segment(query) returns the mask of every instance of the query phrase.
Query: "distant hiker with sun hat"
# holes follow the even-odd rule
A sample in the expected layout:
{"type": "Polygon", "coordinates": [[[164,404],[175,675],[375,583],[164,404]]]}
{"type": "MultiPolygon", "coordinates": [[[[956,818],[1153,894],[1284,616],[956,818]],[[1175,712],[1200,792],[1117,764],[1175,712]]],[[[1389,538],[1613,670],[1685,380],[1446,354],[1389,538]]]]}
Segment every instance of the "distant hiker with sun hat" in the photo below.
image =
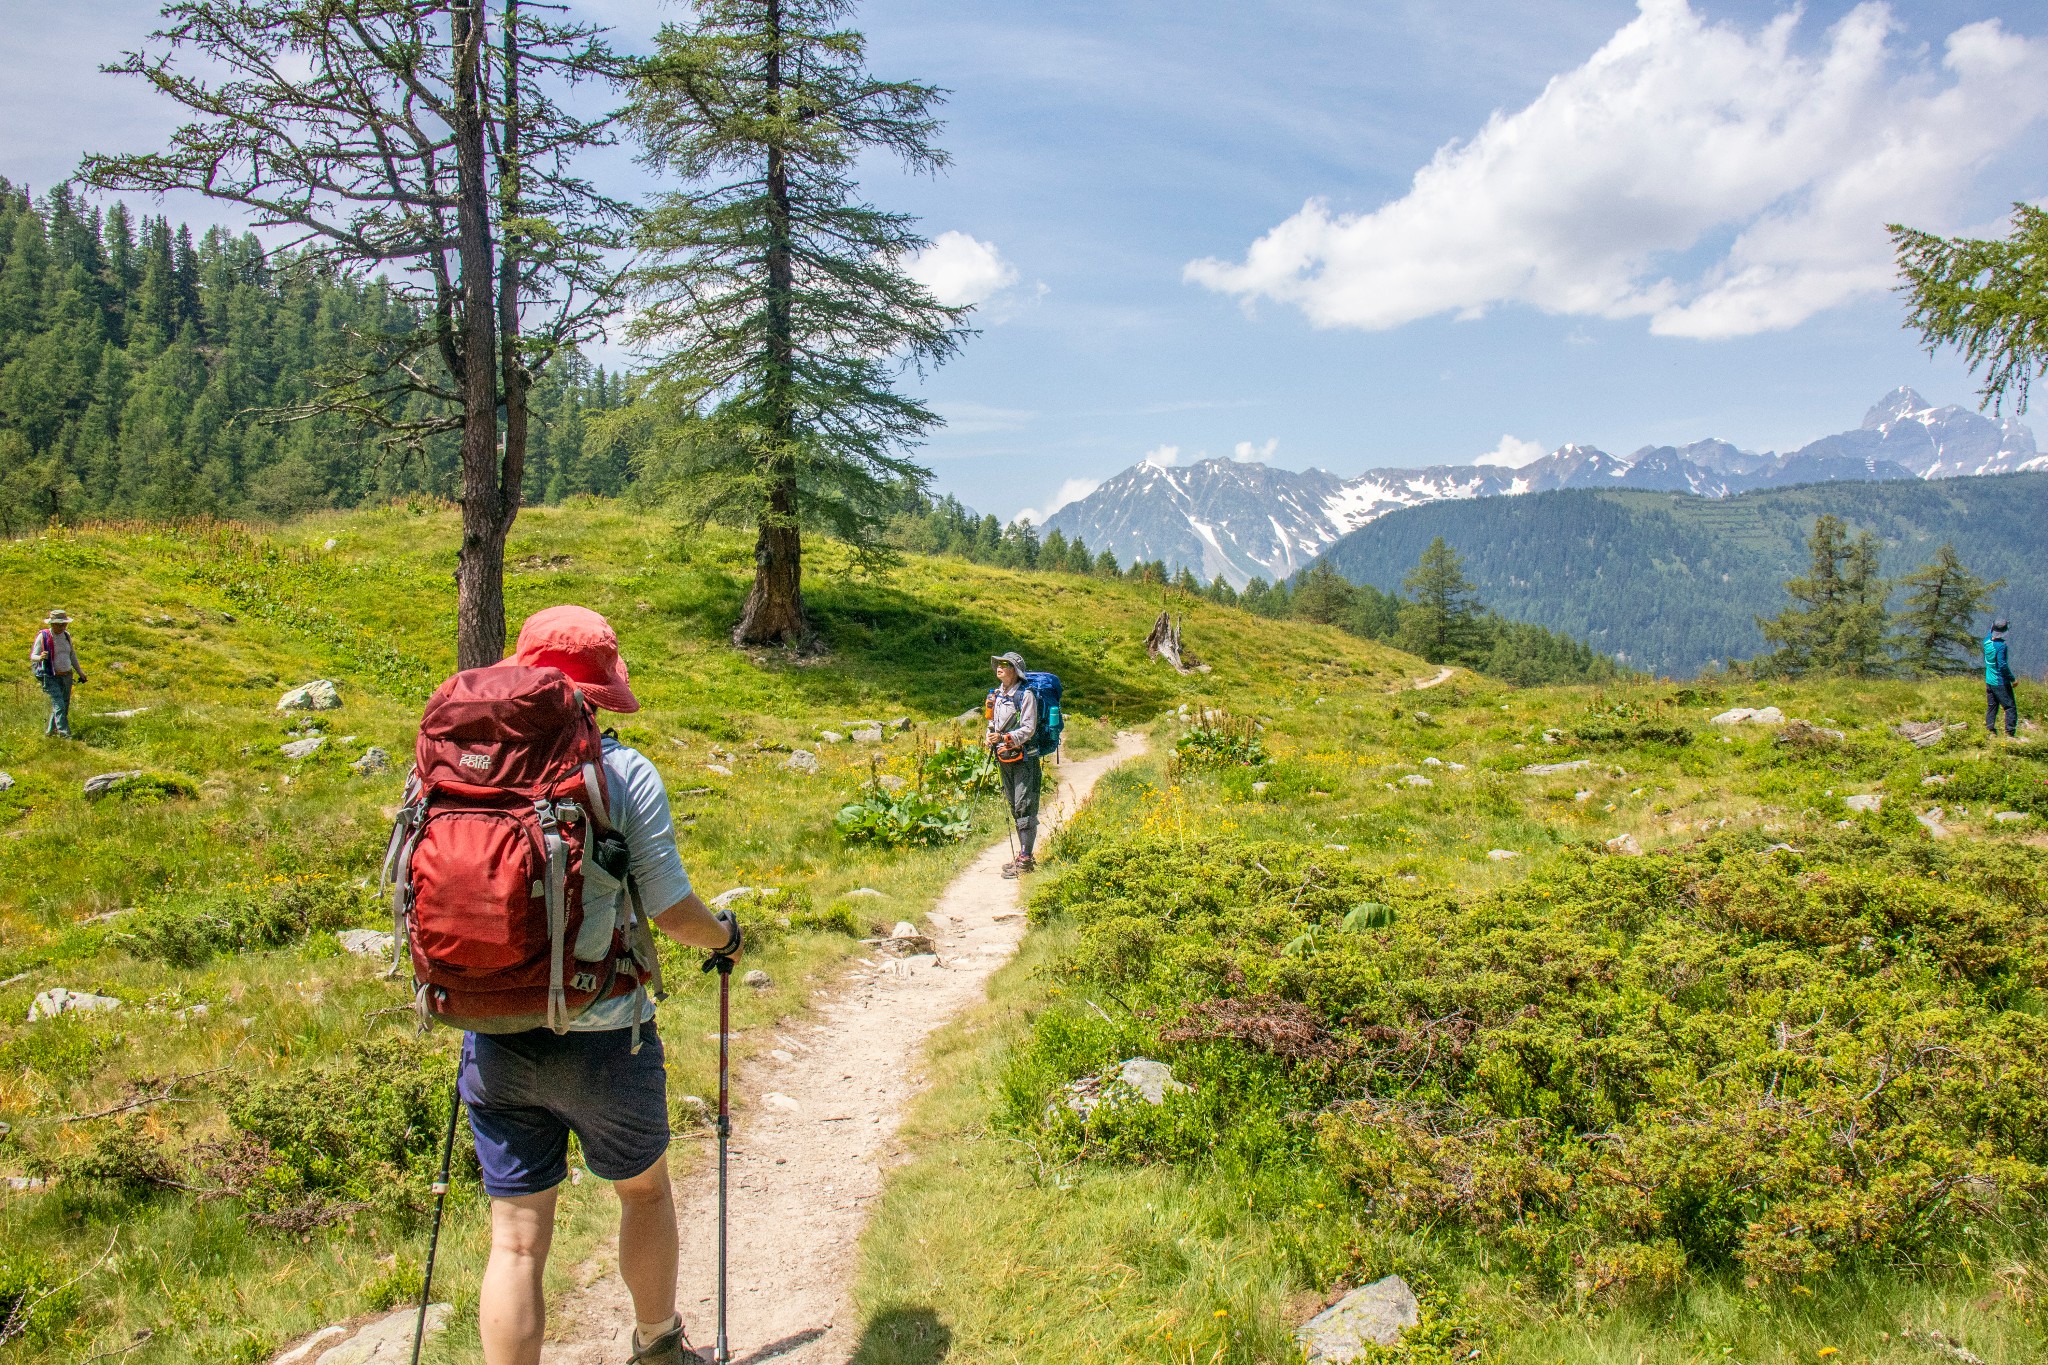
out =
{"type": "MultiPolygon", "coordinates": [[[[479,1322],[483,1356],[488,1365],[539,1365],[545,1324],[544,1271],[553,1233],[558,1187],[569,1177],[568,1142],[573,1132],[589,1172],[612,1183],[621,1203],[617,1262],[636,1315],[629,1360],[646,1365],[683,1365],[704,1359],[689,1346],[677,1308],[678,1228],[665,1153],[670,1141],[664,1052],[654,1026],[655,1000],[644,987],[611,994],[582,988],[578,1011],[517,1032],[465,1031],[457,1089],[467,1109],[490,1208],[491,1248],[480,1291],[479,1322]]],[[[586,773],[582,799],[593,808],[565,816],[566,801],[553,803],[550,818],[606,825],[605,838],[622,837],[624,850],[586,841],[579,902],[587,918],[599,895],[590,863],[609,858],[626,876],[606,887],[630,886],[644,921],[679,943],[730,957],[740,951],[738,923],[729,912],[713,913],[698,897],[680,860],[667,792],[652,761],[607,734],[601,738],[602,780],[586,773]]],[[[615,633],[603,616],[580,606],[562,605],[537,612],[523,624],[514,654],[498,666],[457,675],[441,691],[540,696],[561,686],[544,670],[558,670],[573,688],[574,733],[594,725],[585,706],[623,714],[639,711],[615,633]]],[[[445,882],[472,870],[450,867],[445,857],[428,868],[417,900],[432,896],[436,872],[445,882]]],[[[493,1024],[489,1018],[462,1021],[460,991],[440,993],[454,1026],[493,1024]]],[[[413,944],[416,978],[423,961],[432,976],[434,944],[413,944]]],[[[474,780],[493,770],[485,749],[474,780]]],[[[525,757],[496,751],[508,769],[525,757]]],[[[427,858],[432,837],[421,835],[418,857],[427,858]]],[[[515,730],[519,719],[513,706],[502,723],[515,730]]],[[[473,718],[466,735],[486,724],[473,718]]]]}
{"type": "Polygon", "coordinates": [[[69,710],[73,685],[87,681],[79,663],[76,646],[68,631],[71,619],[67,612],[60,608],[51,611],[33,640],[30,657],[32,672],[49,698],[51,711],[44,735],[70,739],[69,710]]]}

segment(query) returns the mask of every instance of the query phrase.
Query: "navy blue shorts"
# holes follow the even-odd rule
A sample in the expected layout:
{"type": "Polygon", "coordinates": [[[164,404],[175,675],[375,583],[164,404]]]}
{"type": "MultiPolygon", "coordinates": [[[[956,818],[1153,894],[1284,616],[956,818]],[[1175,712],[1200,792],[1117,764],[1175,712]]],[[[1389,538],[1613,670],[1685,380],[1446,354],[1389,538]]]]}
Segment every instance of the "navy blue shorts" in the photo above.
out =
{"type": "Polygon", "coordinates": [[[632,1029],[557,1034],[545,1029],[502,1035],[465,1034],[458,1089],[468,1109],[485,1190],[497,1198],[549,1191],[568,1177],[567,1142],[574,1132],[590,1172],[606,1180],[625,1180],[647,1171],[663,1154],[670,1141],[664,1051],[652,1023],[641,1026],[642,1047],[637,1057],[631,1051],[632,1029]]]}

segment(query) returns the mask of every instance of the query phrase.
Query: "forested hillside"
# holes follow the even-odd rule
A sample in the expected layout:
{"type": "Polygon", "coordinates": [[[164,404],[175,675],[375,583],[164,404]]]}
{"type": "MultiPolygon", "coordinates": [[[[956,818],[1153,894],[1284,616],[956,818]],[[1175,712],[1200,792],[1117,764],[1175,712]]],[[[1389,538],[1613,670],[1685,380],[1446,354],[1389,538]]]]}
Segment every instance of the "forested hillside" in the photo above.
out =
{"type": "Polygon", "coordinates": [[[1393,513],[1345,536],[1322,559],[1353,582],[1395,590],[1424,549],[1439,534],[1463,557],[1467,574],[1485,601],[1503,615],[1577,637],[1651,672],[1685,676],[1717,662],[1752,657],[1764,647],[1754,617],[1775,614],[1784,604],[1783,583],[1806,565],[1805,537],[1818,514],[1832,513],[1883,538],[1885,574],[1896,576],[1928,560],[1943,543],[1952,541],[1964,562],[1981,577],[2007,580],[1994,602],[2013,619],[2013,655],[2022,673],[2038,673],[2048,655],[2048,538],[2048,474],[2025,473],[1919,482],[1839,483],[1760,491],[1722,500],[1644,491],[1561,491],[1520,497],[1439,503],[1393,513]]]}
{"type": "MultiPolygon", "coordinates": [[[[305,404],[361,338],[407,332],[419,322],[411,305],[381,283],[336,274],[288,252],[266,257],[257,238],[213,228],[199,235],[162,217],[132,218],[125,206],[92,207],[60,188],[40,199],[0,179],[0,535],[55,518],[107,515],[283,515],[417,492],[452,494],[456,446],[449,436],[386,449],[371,422],[335,414],[282,423],[273,414],[305,404]]],[[[623,452],[584,443],[584,414],[622,403],[624,382],[575,358],[547,372],[534,392],[536,422],[525,477],[529,501],[620,491],[627,477],[623,452]]]]}

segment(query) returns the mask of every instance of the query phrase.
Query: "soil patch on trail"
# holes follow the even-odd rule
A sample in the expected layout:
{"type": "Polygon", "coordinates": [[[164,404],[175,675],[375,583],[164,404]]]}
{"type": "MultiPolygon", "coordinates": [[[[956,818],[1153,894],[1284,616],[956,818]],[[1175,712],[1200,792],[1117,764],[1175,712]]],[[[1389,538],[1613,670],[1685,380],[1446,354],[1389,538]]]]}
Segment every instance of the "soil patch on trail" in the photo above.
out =
{"type": "MultiPolygon", "coordinates": [[[[988,979],[1015,951],[1026,929],[1018,883],[1000,876],[1010,852],[1008,841],[992,845],[946,887],[926,919],[935,954],[860,959],[806,1020],[777,1030],[771,1047],[733,1073],[734,1131],[730,1152],[729,1337],[734,1360],[816,1365],[847,1360],[859,1336],[849,1296],[857,1238],[897,1156],[895,1135],[907,1102],[925,1085],[919,1062],[926,1039],[941,1025],[983,997],[988,979]]],[[[616,1272],[616,1244],[610,1242],[578,1270],[578,1288],[552,1317],[546,1365],[614,1365],[630,1356],[631,1302],[616,1272]]],[[[690,1338],[708,1355],[715,1337],[716,1197],[709,1142],[683,1139],[672,1150],[683,1242],[680,1305],[690,1338]]],[[[1085,801],[1100,775],[1144,750],[1143,738],[1123,733],[1113,753],[1045,770],[1059,781],[1041,817],[1041,844],[1085,801]]]]}

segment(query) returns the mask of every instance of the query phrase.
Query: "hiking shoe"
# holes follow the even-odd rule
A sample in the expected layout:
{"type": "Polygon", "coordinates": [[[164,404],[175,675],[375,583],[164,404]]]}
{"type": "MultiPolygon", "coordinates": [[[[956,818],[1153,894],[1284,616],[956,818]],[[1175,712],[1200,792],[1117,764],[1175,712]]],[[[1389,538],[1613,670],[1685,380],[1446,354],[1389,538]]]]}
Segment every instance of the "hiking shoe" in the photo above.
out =
{"type": "Polygon", "coordinates": [[[676,1327],[647,1345],[637,1349],[629,1359],[629,1365],[710,1365],[706,1358],[689,1345],[683,1325],[679,1321],[676,1327]]]}
{"type": "Polygon", "coordinates": [[[1021,875],[1035,870],[1035,860],[1029,857],[1021,857],[1005,865],[1002,870],[1002,875],[1007,879],[1014,879],[1021,875]]]}

